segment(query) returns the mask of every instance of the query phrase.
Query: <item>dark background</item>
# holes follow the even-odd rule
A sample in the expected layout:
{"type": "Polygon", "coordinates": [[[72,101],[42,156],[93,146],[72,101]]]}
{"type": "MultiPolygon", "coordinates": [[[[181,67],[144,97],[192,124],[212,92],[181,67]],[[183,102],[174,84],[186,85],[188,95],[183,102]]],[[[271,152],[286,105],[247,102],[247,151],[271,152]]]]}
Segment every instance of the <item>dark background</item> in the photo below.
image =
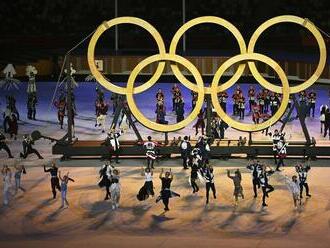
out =
{"type": "MultiPolygon", "coordinates": [[[[55,56],[63,54],[85,36],[91,32],[104,21],[115,17],[115,0],[82,0],[78,1],[64,0],[41,1],[37,0],[17,0],[13,1],[3,0],[0,3],[0,14],[1,18],[0,31],[0,63],[6,63],[10,60],[22,61],[42,56],[55,56]]],[[[241,32],[247,43],[255,29],[263,22],[272,17],[287,14],[291,14],[310,19],[320,28],[328,32],[330,31],[330,23],[328,1],[320,0],[288,1],[272,0],[274,1],[256,0],[186,0],[186,20],[205,15],[213,15],[221,17],[233,23],[241,32]]],[[[182,24],[182,0],[118,0],[118,16],[133,16],[142,18],[149,22],[156,27],[166,42],[167,48],[175,32],[182,24]]],[[[285,48],[285,56],[301,56],[306,60],[318,57],[316,42],[307,30],[293,24],[281,24],[272,27],[265,32],[258,43],[258,51],[267,51],[280,54],[285,48]]],[[[238,52],[237,42],[224,28],[208,24],[197,26],[187,32],[187,54],[198,55],[225,55],[238,52]]],[[[155,44],[149,35],[140,28],[130,25],[119,25],[119,50],[115,54],[145,54],[156,49],[155,44]]],[[[114,29],[106,32],[98,44],[97,49],[98,53],[114,54],[114,29]]],[[[75,53],[86,54],[87,41],[75,53]]],[[[181,43],[178,49],[180,54],[181,43]]]]}

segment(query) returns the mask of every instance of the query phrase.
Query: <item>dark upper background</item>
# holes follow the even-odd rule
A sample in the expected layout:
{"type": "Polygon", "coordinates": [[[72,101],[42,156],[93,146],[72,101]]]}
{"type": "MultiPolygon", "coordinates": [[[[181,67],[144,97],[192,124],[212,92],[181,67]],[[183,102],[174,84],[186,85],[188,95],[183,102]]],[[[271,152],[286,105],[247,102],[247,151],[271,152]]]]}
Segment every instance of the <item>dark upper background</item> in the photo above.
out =
{"type": "MultiPolygon", "coordinates": [[[[0,5],[0,15],[1,19],[0,28],[0,63],[4,63],[9,60],[45,55],[52,55],[56,56],[64,53],[76,43],[92,31],[105,20],[113,19],[115,15],[114,6],[115,0],[52,0],[48,1],[32,0],[1,0],[0,5]]],[[[221,17],[233,23],[242,33],[247,43],[251,35],[258,26],[266,20],[277,15],[290,14],[308,18],[325,31],[330,32],[330,23],[328,1],[322,0],[300,0],[285,1],[275,0],[271,1],[259,0],[186,0],[186,20],[205,15],[213,15],[221,17]]],[[[156,27],[163,37],[168,48],[171,39],[176,31],[182,24],[182,0],[118,0],[118,16],[133,16],[142,18],[148,21],[156,27]]],[[[292,54],[298,54],[309,60],[309,53],[317,58],[318,54],[315,41],[309,32],[294,24],[280,24],[269,29],[258,42],[257,49],[278,53],[279,57],[285,49],[285,56],[292,54]]],[[[231,35],[223,28],[210,24],[195,27],[187,32],[187,54],[210,55],[226,55],[238,51],[237,44],[231,35]]],[[[146,32],[139,28],[132,25],[119,25],[119,50],[116,54],[144,54],[156,48],[154,42],[146,32]]],[[[97,52],[109,54],[114,53],[114,28],[103,36],[97,46],[97,52]]],[[[87,42],[86,42],[75,52],[86,53],[87,42]]]]}

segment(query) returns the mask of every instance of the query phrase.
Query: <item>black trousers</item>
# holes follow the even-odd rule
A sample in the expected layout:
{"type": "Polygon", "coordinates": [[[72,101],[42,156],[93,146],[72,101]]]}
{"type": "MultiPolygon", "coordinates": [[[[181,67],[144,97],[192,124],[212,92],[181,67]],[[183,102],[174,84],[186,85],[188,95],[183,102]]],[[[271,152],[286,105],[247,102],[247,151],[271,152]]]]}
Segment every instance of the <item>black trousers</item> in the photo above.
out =
{"type": "Polygon", "coordinates": [[[208,182],[206,184],[206,195],[207,201],[206,201],[208,204],[209,200],[209,195],[210,189],[212,190],[214,198],[216,198],[216,191],[214,183],[208,182]]]}
{"type": "MultiPolygon", "coordinates": [[[[315,115],[315,103],[311,103],[310,106],[310,111],[309,112],[313,111],[312,112],[312,117],[316,116],[315,115]]],[[[310,114],[309,113],[309,115],[310,115],[310,114]]]]}
{"type": "Polygon", "coordinates": [[[325,122],[324,133],[324,137],[326,137],[329,130],[329,140],[330,138],[330,125],[326,123],[325,122]]]}
{"type": "Polygon", "coordinates": [[[302,199],[303,187],[305,187],[306,192],[306,196],[309,195],[309,187],[307,183],[305,182],[301,182],[300,185],[300,196],[302,199]]]}
{"type": "Polygon", "coordinates": [[[0,142],[0,152],[2,149],[6,151],[9,157],[12,157],[11,151],[10,150],[6,143],[2,142],[0,142]]]}
{"type": "Polygon", "coordinates": [[[243,121],[245,114],[245,109],[239,109],[239,113],[240,119],[242,119],[243,121]]]}
{"type": "Polygon", "coordinates": [[[280,157],[279,157],[276,170],[280,170],[278,169],[282,166],[283,168],[284,164],[284,158],[280,157]]]}
{"type": "Polygon", "coordinates": [[[39,152],[35,149],[33,148],[29,148],[31,149],[27,149],[23,154],[22,156],[25,160],[29,154],[33,154],[33,153],[37,155],[39,159],[42,159],[43,158],[39,152]]]}
{"type": "Polygon", "coordinates": [[[52,177],[51,180],[51,186],[54,200],[56,197],[56,189],[61,192],[61,188],[59,182],[59,178],[57,177],[52,177]]]}
{"type": "Polygon", "coordinates": [[[226,103],[222,102],[221,104],[220,102],[220,105],[224,112],[226,113],[226,103]]]}
{"type": "Polygon", "coordinates": [[[255,103],[255,101],[253,100],[249,100],[249,111],[252,112],[252,107],[255,103]]]}
{"type": "Polygon", "coordinates": [[[145,184],[144,184],[149,195],[155,196],[154,195],[154,191],[153,182],[151,181],[146,181],[145,184]]]}
{"type": "Polygon", "coordinates": [[[271,115],[273,115],[277,112],[278,108],[277,106],[271,106],[271,115]]]}
{"type": "Polygon", "coordinates": [[[275,151],[273,150],[274,164],[277,165],[277,151],[275,151]]]}
{"type": "Polygon", "coordinates": [[[262,187],[263,195],[262,200],[264,205],[265,204],[267,203],[265,201],[266,197],[268,197],[268,193],[273,192],[271,191],[275,191],[274,190],[273,186],[272,186],[268,184],[267,185],[262,187]]]}
{"type": "Polygon", "coordinates": [[[257,187],[260,188],[260,182],[258,178],[255,178],[253,179],[252,180],[253,185],[254,197],[257,197],[257,187]]]}
{"type": "Polygon", "coordinates": [[[199,188],[196,182],[196,178],[191,178],[190,182],[191,180],[191,185],[193,189],[193,192],[195,192],[199,191],[199,188]]]}
{"type": "Polygon", "coordinates": [[[182,156],[183,164],[183,168],[187,169],[188,168],[187,163],[188,159],[188,155],[184,154],[180,155],[182,156]]]}

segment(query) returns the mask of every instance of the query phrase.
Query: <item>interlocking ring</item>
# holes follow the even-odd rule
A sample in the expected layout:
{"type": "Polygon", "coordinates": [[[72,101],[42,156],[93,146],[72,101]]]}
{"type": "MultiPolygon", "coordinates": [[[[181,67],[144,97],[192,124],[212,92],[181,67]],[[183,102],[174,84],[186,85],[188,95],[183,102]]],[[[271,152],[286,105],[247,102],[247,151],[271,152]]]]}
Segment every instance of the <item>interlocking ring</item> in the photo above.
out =
{"type": "Polygon", "coordinates": [[[127,87],[127,102],[130,109],[135,118],[143,125],[148,128],[154,130],[164,132],[168,132],[175,131],[181,129],[185,127],[193,121],[197,116],[199,112],[203,105],[204,99],[204,86],[202,77],[198,70],[191,62],[184,58],[178,55],[166,54],[153,55],[147,58],[140,62],[133,70],[128,80],[127,87]],[[149,64],[158,61],[169,61],[178,63],[186,67],[192,74],[196,81],[197,85],[198,98],[197,99],[196,105],[192,112],[182,121],[178,123],[166,125],[153,122],[147,118],[140,112],[135,103],[133,95],[134,93],[134,86],[135,80],[141,70],[149,64]]]}
{"type": "MultiPolygon", "coordinates": [[[[248,47],[248,53],[253,53],[254,51],[255,45],[260,35],[267,29],[273,25],[280,23],[286,22],[295,23],[304,27],[310,31],[315,38],[318,44],[320,55],[318,66],[312,76],[303,83],[299,85],[290,87],[290,93],[292,94],[297,93],[306,89],[313,85],[321,75],[325,66],[326,62],[326,47],[325,42],[321,34],[315,25],[308,20],[300,17],[289,15],[284,15],[282,16],[274,17],[261,24],[253,34],[250,40],[248,47]]],[[[261,76],[256,67],[254,62],[248,62],[249,67],[252,74],[264,88],[268,89],[274,92],[279,93],[282,91],[280,86],[277,86],[271,83],[261,76]]]]}
{"type": "Polygon", "coordinates": [[[246,131],[250,132],[259,131],[264,129],[272,125],[278,121],[282,116],[285,112],[289,101],[290,89],[289,83],[284,71],[275,61],[268,57],[264,55],[256,53],[250,53],[244,54],[237,55],[224,62],[219,68],[215,74],[211,86],[211,95],[212,103],[218,115],[230,126],[241,131],[246,131]],[[279,93],[282,93],[282,101],[280,106],[276,113],[268,120],[262,123],[258,124],[250,124],[238,122],[227,115],[221,107],[219,101],[218,102],[217,90],[224,91],[233,85],[226,84],[218,86],[219,80],[225,71],[231,66],[236,63],[243,61],[247,61],[250,60],[255,60],[260,61],[265,63],[274,69],[278,75],[282,83],[282,91],[279,93]]]}
{"type": "MultiPolygon", "coordinates": [[[[199,17],[191,20],[182,25],[173,37],[172,41],[171,41],[169,53],[172,54],[176,54],[177,45],[180,39],[186,31],[195,26],[200,24],[207,23],[218,24],[216,25],[222,26],[232,33],[236,40],[239,46],[241,54],[246,53],[246,45],[243,37],[239,31],[234,25],[227,21],[221,18],[213,16],[202,16],[204,17],[199,17]]],[[[180,71],[177,65],[171,65],[171,68],[174,74],[179,81],[188,88],[196,91],[197,89],[196,85],[188,80],[180,71]]],[[[233,76],[228,80],[227,84],[234,84],[240,78],[243,73],[245,68],[245,64],[240,64],[233,76]]],[[[210,94],[210,87],[204,87],[205,93],[210,94]]]]}
{"type": "Polygon", "coordinates": [[[242,36],[236,27],[229,22],[219,17],[208,16],[196,18],[186,23],[177,31],[172,40],[169,53],[166,53],[164,42],[157,30],[149,23],[141,19],[133,17],[122,17],[113,19],[100,25],[95,33],[92,37],[88,49],[88,61],[91,72],[97,81],[105,88],[113,92],[126,95],[129,107],[132,113],[140,123],[149,128],[156,131],[166,132],[175,131],[184,128],[196,118],[204,102],[204,94],[211,94],[212,103],[218,115],[230,126],[241,131],[246,131],[250,132],[259,131],[272,125],[279,120],[286,110],[289,100],[289,95],[304,90],[314,84],[321,74],[325,66],[326,60],[326,50],[325,43],[322,36],[315,25],[308,20],[295,16],[285,15],[270,19],[259,26],[252,36],[246,52],[246,45],[242,36]],[[256,42],[259,37],[266,29],[275,24],[284,22],[289,22],[301,25],[308,29],[315,37],[319,46],[320,56],[319,63],[313,75],[301,85],[290,87],[288,80],[282,68],[272,59],[262,54],[254,53],[254,49],[256,42]],[[128,80],[126,88],[120,87],[113,84],[104,77],[97,69],[94,60],[95,45],[102,33],[112,26],[123,23],[134,24],[146,29],[154,38],[158,46],[159,54],[148,57],[140,62],[133,70],[128,80]],[[191,72],[196,81],[197,85],[189,81],[179,70],[176,64],[171,65],[174,75],[189,89],[198,93],[198,97],[196,105],[192,112],[182,121],[175,124],[165,125],[153,122],[145,117],[136,106],[133,95],[134,94],[143,92],[155,84],[160,77],[165,67],[165,61],[175,62],[182,65],[191,72]],[[220,79],[224,72],[231,66],[242,61],[247,61],[249,67],[252,75],[263,87],[277,93],[282,93],[282,102],[277,112],[268,120],[259,124],[250,124],[237,122],[229,117],[222,109],[217,97],[217,93],[225,90],[231,87],[239,78],[242,74],[245,68],[245,64],[240,64],[237,69],[232,78],[225,82],[219,84],[220,79]],[[210,87],[204,87],[203,79],[197,68],[188,60],[180,56],[175,54],[177,45],[180,39],[185,32],[192,27],[203,23],[213,23],[224,27],[232,33],[238,42],[241,53],[225,61],[218,69],[215,74],[210,87]],[[278,75],[282,83],[282,87],[274,85],[267,81],[258,71],[255,65],[255,60],[265,63],[274,69],[278,75]],[[149,64],[154,62],[158,62],[158,66],[154,74],[147,82],[140,86],[134,88],[135,79],[140,71],[149,64]]]}
{"type": "MultiPolygon", "coordinates": [[[[95,64],[95,58],[94,56],[96,43],[100,37],[105,31],[113,26],[121,24],[133,24],[141,27],[150,33],[156,42],[159,50],[159,54],[163,54],[166,53],[166,50],[164,42],[161,36],[157,30],[149,23],[139,18],[133,17],[118,17],[103,23],[98,27],[96,31],[93,35],[90,41],[88,48],[88,63],[92,74],[95,78],[102,86],[111,91],[120,94],[126,94],[127,92],[126,88],[120,87],[111,83],[108,79],[105,78],[97,68],[95,64]]],[[[144,91],[154,85],[161,76],[163,72],[165,67],[165,62],[160,62],[154,74],[147,82],[140,86],[134,89],[134,93],[139,93],[144,91]]]]}

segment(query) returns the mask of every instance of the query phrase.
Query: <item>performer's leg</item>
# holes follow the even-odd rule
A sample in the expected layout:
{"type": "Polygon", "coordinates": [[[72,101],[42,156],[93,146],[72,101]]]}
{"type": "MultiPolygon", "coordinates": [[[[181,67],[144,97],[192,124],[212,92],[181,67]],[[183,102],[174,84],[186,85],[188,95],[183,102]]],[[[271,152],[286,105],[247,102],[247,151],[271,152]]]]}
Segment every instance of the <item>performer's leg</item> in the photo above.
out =
{"type": "Polygon", "coordinates": [[[211,185],[211,183],[207,182],[206,185],[206,204],[210,203],[209,202],[209,193],[211,185]]]}
{"type": "Polygon", "coordinates": [[[263,201],[262,205],[264,206],[268,206],[267,205],[265,201],[267,193],[266,191],[266,187],[262,187],[263,196],[262,197],[262,203],[263,201]]]}
{"type": "Polygon", "coordinates": [[[13,157],[9,148],[7,144],[4,143],[0,145],[0,150],[3,149],[7,152],[9,158],[13,158],[13,157]]]}
{"type": "Polygon", "coordinates": [[[214,199],[216,199],[216,193],[215,184],[213,183],[211,183],[211,187],[213,194],[214,199]]]}
{"type": "Polygon", "coordinates": [[[258,197],[257,196],[257,183],[258,185],[257,180],[259,179],[253,179],[252,182],[253,184],[254,198],[258,197]]]}
{"type": "Polygon", "coordinates": [[[168,197],[164,197],[162,200],[165,207],[164,210],[167,211],[169,210],[169,206],[168,208],[169,202],[169,198],[168,197]]]}
{"type": "Polygon", "coordinates": [[[56,189],[55,191],[56,185],[56,178],[51,178],[51,186],[53,195],[53,199],[57,198],[56,197],[56,189]]]}
{"type": "Polygon", "coordinates": [[[306,192],[306,196],[311,197],[311,195],[309,193],[309,188],[308,183],[304,183],[304,185],[306,192]]]}

